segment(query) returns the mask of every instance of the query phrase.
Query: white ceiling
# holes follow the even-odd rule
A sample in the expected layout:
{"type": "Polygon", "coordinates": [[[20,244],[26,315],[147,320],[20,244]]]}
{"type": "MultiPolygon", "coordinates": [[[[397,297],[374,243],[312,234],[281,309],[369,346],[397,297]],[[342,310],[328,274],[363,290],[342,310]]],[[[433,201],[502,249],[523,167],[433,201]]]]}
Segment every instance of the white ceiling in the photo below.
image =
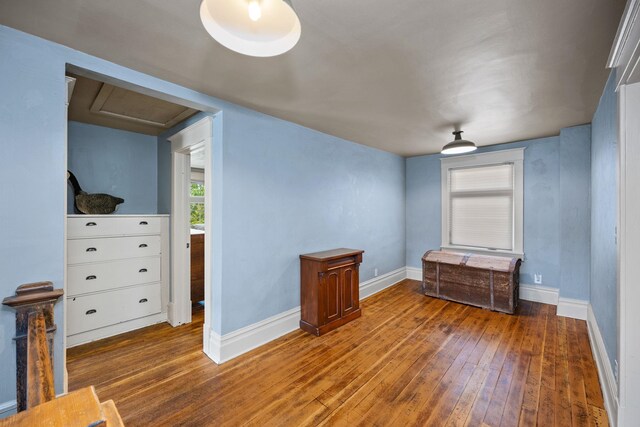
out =
{"type": "Polygon", "coordinates": [[[590,122],[608,74],[605,63],[625,3],[618,0],[293,0],[302,24],[302,36],[296,48],[276,58],[250,58],[231,52],[210,38],[199,21],[199,0],[3,0],[0,4],[0,23],[13,27],[190,88],[353,141],[403,155],[413,155],[437,152],[451,137],[454,124],[463,127],[464,137],[484,145],[558,134],[560,128],[590,122]]]}

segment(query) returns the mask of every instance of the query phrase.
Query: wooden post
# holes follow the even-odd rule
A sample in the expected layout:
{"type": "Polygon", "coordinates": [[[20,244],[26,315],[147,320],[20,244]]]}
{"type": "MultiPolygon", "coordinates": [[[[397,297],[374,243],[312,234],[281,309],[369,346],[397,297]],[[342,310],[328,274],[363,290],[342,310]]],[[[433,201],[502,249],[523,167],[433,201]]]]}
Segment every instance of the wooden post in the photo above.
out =
{"type": "Polygon", "coordinates": [[[55,398],[55,393],[52,368],[53,364],[53,335],[56,329],[54,321],[54,304],[64,294],[62,289],[54,290],[52,282],[39,282],[18,286],[15,296],[4,298],[3,304],[16,309],[16,366],[17,410],[22,411],[55,398]]]}

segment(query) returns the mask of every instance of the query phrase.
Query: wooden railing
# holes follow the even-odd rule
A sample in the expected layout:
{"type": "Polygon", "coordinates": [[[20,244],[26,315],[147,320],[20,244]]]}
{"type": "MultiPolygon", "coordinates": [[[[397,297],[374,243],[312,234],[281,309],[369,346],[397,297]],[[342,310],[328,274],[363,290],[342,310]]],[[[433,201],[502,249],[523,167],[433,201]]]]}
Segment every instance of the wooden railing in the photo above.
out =
{"type": "Polygon", "coordinates": [[[0,421],[0,427],[45,425],[50,426],[103,426],[116,427],[124,425],[112,400],[100,404],[93,386],[56,398],[55,393],[53,370],[53,339],[56,328],[54,321],[54,305],[63,294],[62,289],[54,289],[52,282],[40,282],[18,286],[15,295],[4,299],[3,304],[16,309],[16,395],[18,414],[0,421]]]}
{"type": "Polygon", "coordinates": [[[16,309],[16,360],[17,374],[16,378],[17,396],[17,411],[22,411],[53,399],[55,395],[52,364],[53,358],[53,335],[56,329],[54,321],[54,304],[64,294],[61,289],[54,289],[52,282],[40,282],[18,286],[15,295],[4,299],[3,304],[16,309]]]}

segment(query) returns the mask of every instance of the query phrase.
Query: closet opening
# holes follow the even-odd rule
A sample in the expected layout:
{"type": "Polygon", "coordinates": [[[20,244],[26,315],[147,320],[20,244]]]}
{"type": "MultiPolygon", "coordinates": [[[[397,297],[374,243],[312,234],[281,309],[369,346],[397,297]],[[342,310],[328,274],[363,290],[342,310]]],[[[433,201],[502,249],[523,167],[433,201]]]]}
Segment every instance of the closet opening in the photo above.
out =
{"type": "MultiPolygon", "coordinates": [[[[163,346],[190,341],[183,347],[185,352],[203,348],[203,329],[209,292],[204,283],[210,283],[209,263],[211,195],[210,174],[213,114],[136,91],[133,85],[117,83],[89,72],[67,72],[67,203],[65,251],[65,314],[62,326],[65,338],[65,389],[72,391],[88,385],[108,384],[150,369],[148,361],[154,359],[163,346]],[[176,162],[180,162],[180,176],[176,177],[176,162]]],[[[174,352],[165,357],[181,357],[174,352]]]]}

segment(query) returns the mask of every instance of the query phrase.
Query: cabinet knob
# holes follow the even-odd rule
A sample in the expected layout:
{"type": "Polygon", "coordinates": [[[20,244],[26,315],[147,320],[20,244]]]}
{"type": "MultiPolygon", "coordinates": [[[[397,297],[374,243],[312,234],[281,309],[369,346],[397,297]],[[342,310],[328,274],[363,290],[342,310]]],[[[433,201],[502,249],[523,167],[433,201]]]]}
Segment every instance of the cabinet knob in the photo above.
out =
{"type": "Polygon", "coordinates": [[[98,225],[94,222],[90,222],[86,223],[86,226],[94,226],[98,225]]]}
{"type": "Polygon", "coordinates": [[[89,315],[96,313],[98,311],[95,309],[91,309],[87,311],[85,311],[87,312],[84,314],[89,315]]]}
{"type": "Polygon", "coordinates": [[[139,247],[140,248],[144,248],[148,247],[148,245],[143,243],[144,244],[140,244],[139,247]]]}
{"type": "Polygon", "coordinates": [[[142,299],[141,300],[140,298],[139,303],[144,303],[148,302],[148,299],[144,298],[142,299]]]}
{"type": "Polygon", "coordinates": [[[94,247],[90,247],[86,249],[86,252],[95,252],[98,250],[94,247]]]}
{"type": "Polygon", "coordinates": [[[148,222],[146,221],[140,221],[139,225],[148,225],[148,222]]]}
{"type": "Polygon", "coordinates": [[[90,275],[86,277],[86,280],[94,280],[98,277],[94,275],[90,275]]]}
{"type": "Polygon", "coordinates": [[[148,270],[145,268],[143,268],[139,270],[139,273],[146,273],[148,270]]]}

